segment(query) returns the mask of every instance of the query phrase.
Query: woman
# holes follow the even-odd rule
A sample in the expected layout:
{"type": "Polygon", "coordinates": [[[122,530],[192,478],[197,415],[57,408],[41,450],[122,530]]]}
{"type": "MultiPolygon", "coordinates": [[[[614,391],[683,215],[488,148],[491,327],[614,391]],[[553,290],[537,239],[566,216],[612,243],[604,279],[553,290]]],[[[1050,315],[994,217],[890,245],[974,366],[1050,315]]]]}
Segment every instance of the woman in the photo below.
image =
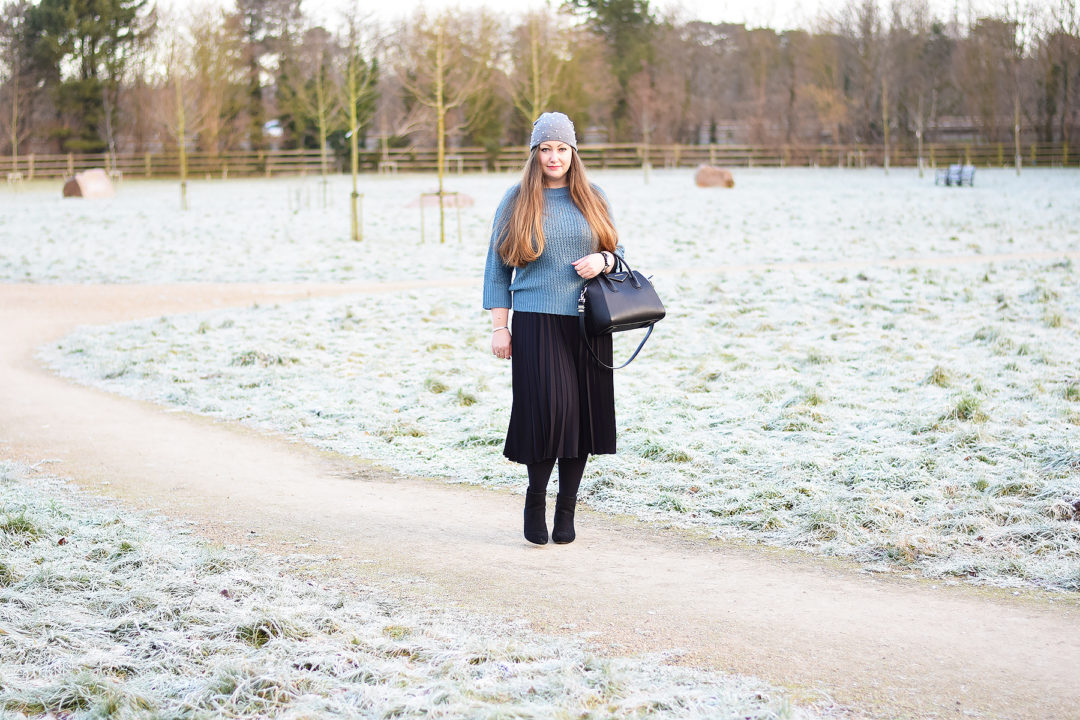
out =
{"type": "MultiPolygon", "coordinates": [[[[623,254],[604,194],[588,182],[577,149],[574,126],[565,114],[553,112],[543,114],[533,125],[529,155],[521,181],[506,193],[496,212],[485,272],[484,307],[492,312],[492,354],[512,361],[513,404],[503,455],[527,466],[529,483],[524,508],[524,537],[532,543],[545,544],[549,540],[545,514],[546,488],[556,461],[559,469],[559,485],[551,537],[554,543],[566,544],[575,540],[574,517],[578,489],[589,454],[610,454],[616,451],[612,372],[592,360],[578,331],[577,302],[585,280],[615,268],[615,254],[623,254]],[[509,309],[514,308],[513,328],[508,327],[509,309]]],[[[611,365],[611,337],[605,336],[590,339],[599,357],[611,365]]]]}

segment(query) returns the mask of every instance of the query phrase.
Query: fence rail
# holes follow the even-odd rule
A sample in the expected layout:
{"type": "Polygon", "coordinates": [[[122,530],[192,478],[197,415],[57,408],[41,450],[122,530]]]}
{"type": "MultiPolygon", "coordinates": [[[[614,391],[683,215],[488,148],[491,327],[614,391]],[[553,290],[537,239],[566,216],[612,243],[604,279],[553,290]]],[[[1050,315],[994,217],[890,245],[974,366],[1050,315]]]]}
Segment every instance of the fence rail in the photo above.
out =
{"type": "MultiPolygon", "coordinates": [[[[883,167],[886,153],[881,145],[791,145],[777,146],[612,144],[608,145],[583,145],[578,149],[583,160],[590,168],[639,168],[647,161],[652,167],[683,168],[706,164],[730,167],[796,167],[800,166],[883,167]]],[[[179,175],[179,155],[174,152],[155,153],[77,154],[31,154],[18,157],[0,156],[0,170],[9,180],[63,178],[91,168],[104,168],[116,177],[175,177],[179,175]]],[[[189,177],[203,177],[306,175],[322,173],[322,154],[316,150],[277,150],[260,152],[188,153],[187,158],[189,177]]],[[[987,167],[1011,167],[1015,162],[1013,145],[1009,143],[928,143],[923,146],[922,159],[925,168],[958,163],[987,167]]],[[[495,154],[478,147],[451,148],[446,154],[445,169],[452,173],[520,170],[528,156],[528,147],[504,147],[495,154]]],[[[432,172],[438,168],[435,148],[414,148],[360,153],[361,169],[365,172],[432,172]]],[[[1066,144],[1024,144],[1021,160],[1024,167],[1080,167],[1080,156],[1066,144]]],[[[895,167],[916,166],[919,158],[916,147],[906,145],[890,147],[889,164],[895,167]]],[[[339,173],[347,167],[347,159],[329,154],[326,172],[339,173]]]]}

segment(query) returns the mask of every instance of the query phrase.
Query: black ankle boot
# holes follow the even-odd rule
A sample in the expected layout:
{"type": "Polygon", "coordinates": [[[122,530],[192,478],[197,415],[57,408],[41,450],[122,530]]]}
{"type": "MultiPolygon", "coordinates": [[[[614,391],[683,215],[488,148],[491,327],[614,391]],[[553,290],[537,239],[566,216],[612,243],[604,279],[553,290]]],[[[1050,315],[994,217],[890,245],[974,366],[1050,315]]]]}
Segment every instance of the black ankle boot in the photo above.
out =
{"type": "Polygon", "coordinates": [[[561,544],[568,544],[574,541],[576,536],[574,525],[574,520],[576,501],[576,496],[567,497],[560,493],[557,497],[555,506],[554,521],[551,538],[554,543],[561,544]]]}
{"type": "Polygon", "coordinates": [[[530,542],[540,545],[546,544],[549,539],[545,515],[546,506],[545,504],[546,496],[544,492],[527,491],[524,510],[524,537],[530,542]]]}

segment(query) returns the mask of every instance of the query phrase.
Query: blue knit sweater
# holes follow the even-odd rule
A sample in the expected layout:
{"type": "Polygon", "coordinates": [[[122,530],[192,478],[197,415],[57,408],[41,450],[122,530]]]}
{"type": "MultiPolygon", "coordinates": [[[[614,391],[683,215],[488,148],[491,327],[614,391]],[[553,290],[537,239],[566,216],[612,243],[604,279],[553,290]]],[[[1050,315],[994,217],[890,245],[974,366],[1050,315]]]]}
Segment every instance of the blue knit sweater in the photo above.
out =
{"type": "MultiPolygon", "coordinates": [[[[545,240],[544,250],[536,260],[518,269],[505,264],[497,250],[499,235],[509,220],[514,200],[520,187],[516,185],[505,194],[496,211],[486,264],[483,297],[484,309],[511,308],[518,311],[577,316],[577,298],[585,282],[572,267],[573,262],[597,250],[591,229],[584,216],[571,199],[568,187],[544,190],[544,207],[543,228],[545,240]]],[[[623,249],[619,244],[614,252],[623,257],[623,249]]],[[[593,186],[606,202],[607,198],[599,188],[593,186]]]]}

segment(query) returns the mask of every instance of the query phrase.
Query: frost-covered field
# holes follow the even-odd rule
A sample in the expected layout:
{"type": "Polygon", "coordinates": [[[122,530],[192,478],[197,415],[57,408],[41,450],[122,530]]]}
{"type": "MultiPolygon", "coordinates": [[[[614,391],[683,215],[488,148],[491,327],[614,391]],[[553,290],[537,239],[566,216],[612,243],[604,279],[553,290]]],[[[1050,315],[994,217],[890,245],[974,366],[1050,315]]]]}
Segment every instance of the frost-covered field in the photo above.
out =
{"type": "MultiPolygon", "coordinates": [[[[660,282],[672,315],[658,328],[643,357],[616,376],[620,454],[591,462],[582,490],[587,503],[599,509],[705,527],[720,536],[738,536],[854,557],[870,564],[915,565],[930,574],[982,578],[1005,584],[1024,582],[1073,589],[1080,587],[1080,383],[1080,341],[1074,319],[1080,309],[1080,276],[1071,263],[1025,263],[994,267],[736,273],[693,284],[676,276],[660,282]]],[[[473,288],[314,300],[284,306],[217,311],[80,331],[42,352],[59,372],[108,390],[298,435],[326,448],[380,460],[401,470],[469,482],[521,486],[521,469],[500,456],[510,397],[508,365],[489,357],[488,329],[473,288]]]]}
{"type": "Polygon", "coordinates": [[[405,606],[377,589],[346,593],[320,584],[316,570],[324,559],[308,556],[277,558],[229,547],[209,547],[158,519],[136,515],[13,464],[0,462],[0,715],[6,717],[127,718],[404,717],[455,718],[809,718],[811,713],[791,707],[780,695],[753,681],[669,666],[660,658],[602,658],[589,653],[580,642],[536,635],[503,620],[405,606]]]}
{"type": "MultiPolygon", "coordinates": [[[[1080,174],[1068,172],[979,173],[975,189],[938,188],[908,172],[794,170],[739,173],[735,192],[697,190],[686,173],[657,173],[649,186],[633,173],[597,173],[613,201],[631,258],[653,273],[670,310],[641,359],[616,375],[620,454],[590,463],[582,493],[591,506],[732,536],[850,557],[882,570],[902,568],[999,584],[1080,589],[1080,356],[1078,272],[1070,260],[1047,259],[949,264],[949,256],[1074,251],[1080,246],[1080,174]],[[780,263],[852,260],[855,265],[700,272],[724,263],[780,263]],[[874,259],[940,258],[944,265],[881,266],[874,259]]],[[[478,288],[431,289],[158,319],[78,332],[42,354],[56,370],[91,384],[199,412],[293,433],[325,447],[382,461],[401,470],[478,483],[521,486],[521,471],[499,455],[509,405],[508,367],[491,358],[478,288]]],[[[385,215],[361,247],[335,241],[322,211],[306,210],[313,257],[326,247],[371,255],[369,279],[398,279],[403,263],[425,278],[478,274],[489,217],[466,219],[466,243],[418,247],[397,199],[424,187],[423,177],[370,181],[369,199],[384,192],[385,215]]],[[[275,248],[295,261],[270,265],[255,251],[248,265],[215,262],[203,236],[189,243],[202,251],[174,257],[170,279],[184,279],[197,267],[206,279],[342,279],[345,274],[288,275],[303,262],[298,244],[275,248]]],[[[490,210],[509,178],[467,177],[454,182],[490,210]]],[[[247,215],[252,228],[301,222],[279,207],[247,215]]],[[[239,207],[250,184],[238,183],[227,207],[239,207]]],[[[267,196],[288,186],[282,181],[260,185],[267,196]]],[[[76,249],[72,264],[94,256],[76,249]]],[[[53,279],[80,280],[76,271],[53,279]]],[[[232,248],[223,236],[212,247],[232,248]]]]}
{"type": "MultiPolygon", "coordinates": [[[[433,176],[363,177],[365,242],[348,242],[347,179],[335,176],[330,185],[331,208],[322,210],[318,180],[309,178],[192,182],[190,211],[180,212],[176,182],[125,180],[114,199],[93,202],[60,198],[60,184],[32,184],[18,190],[0,189],[0,281],[63,282],[285,281],[364,281],[443,276],[471,277],[481,270],[493,211],[514,175],[450,177],[447,187],[474,197],[477,205],[462,210],[463,241],[458,243],[455,212],[449,214],[447,245],[434,243],[437,209],[426,210],[427,243],[420,248],[420,213],[406,205],[434,187],[433,176]]],[[[737,171],[734,191],[694,188],[691,171],[655,171],[648,186],[637,172],[593,172],[592,178],[606,188],[631,259],[652,270],[717,264],[1076,249],[1080,244],[1080,173],[1064,170],[1028,171],[1018,180],[1012,172],[978,170],[975,188],[942,188],[906,169],[884,176],[879,170],[793,169],[737,171]]]]}

